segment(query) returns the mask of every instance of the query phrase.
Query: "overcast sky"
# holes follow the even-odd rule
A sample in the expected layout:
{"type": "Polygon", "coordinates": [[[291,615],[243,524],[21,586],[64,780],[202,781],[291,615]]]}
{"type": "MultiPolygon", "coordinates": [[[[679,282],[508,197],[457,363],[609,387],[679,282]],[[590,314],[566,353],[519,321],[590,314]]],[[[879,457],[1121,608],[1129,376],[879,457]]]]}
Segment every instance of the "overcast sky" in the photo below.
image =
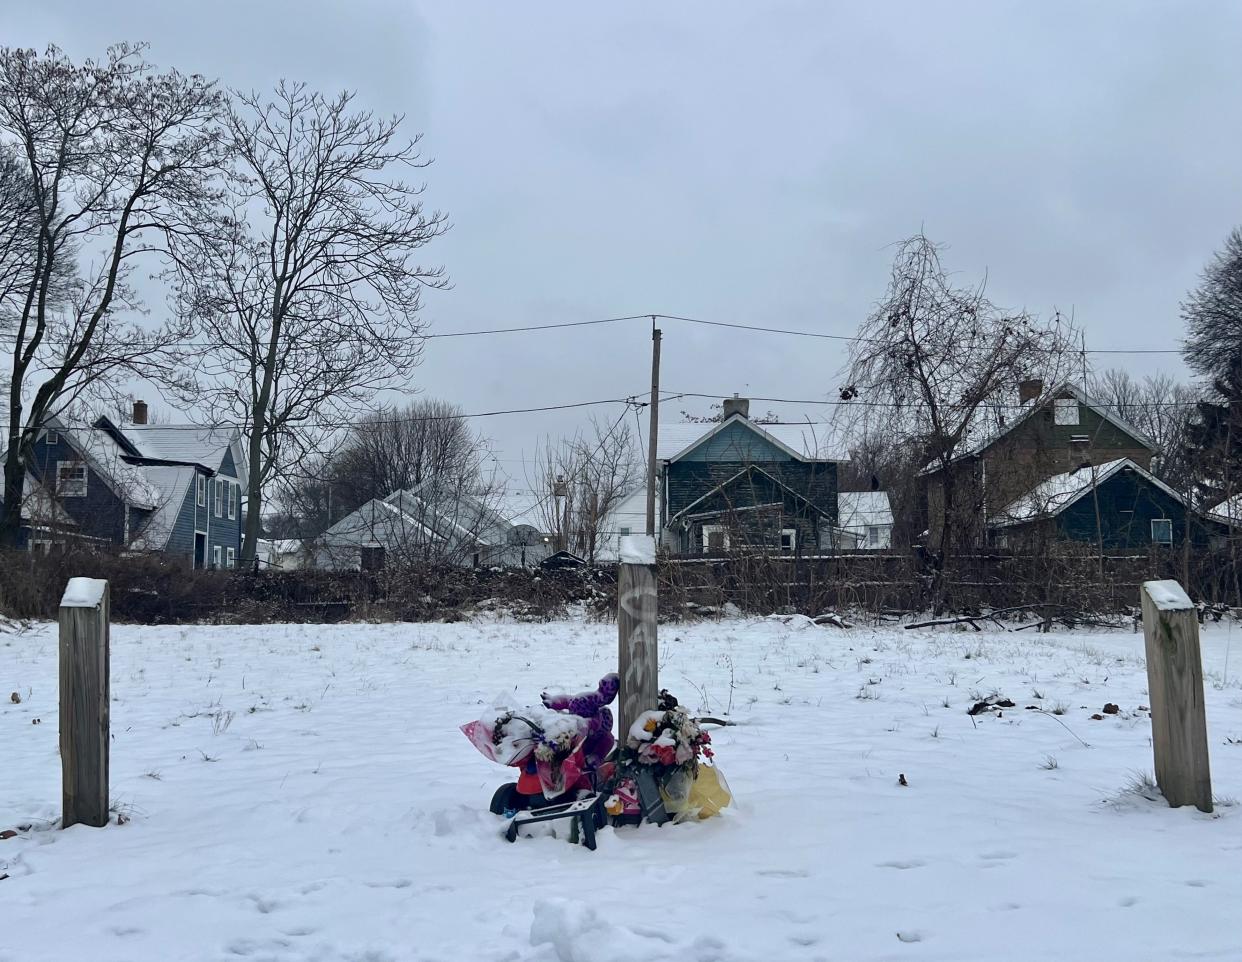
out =
{"type": "MultiPolygon", "coordinates": [[[[0,43],[40,47],[54,41],[76,57],[99,54],[110,41],[146,40],[154,63],[215,76],[231,86],[266,89],[283,76],[329,90],[353,88],[368,107],[404,114],[432,157],[426,200],[449,213],[454,229],[426,251],[451,274],[454,289],[427,297],[426,317],[437,331],[571,321],[647,312],[851,334],[884,288],[893,242],[920,230],[948,245],[947,264],[968,279],[988,274],[992,298],[1005,306],[1074,312],[1092,348],[1176,347],[1181,334],[1177,305],[1212,251],[1242,218],[1242,3],[920,2],[458,2],[103,2],[99,0],[0,0],[0,43]]],[[[432,341],[415,379],[417,388],[476,412],[640,394],[649,388],[649,321],[560,332],[432,341]]],[[[834,342],[686,326],[664,321],[663,385],[674,390],[814,398],[830,396],[844,355],[834,342]]],[[[543,434],[572,432],[586,414],[570,412],[481,420],[511,474],[543,434]]],[[[1185,372],[1175,355],[1096,356],[1095,365],[1185,372]]],[[[790,420],[823,411],[780,406],[790,420]]],[[[672,404],[699,411],[709,402],[672,404]]]]}

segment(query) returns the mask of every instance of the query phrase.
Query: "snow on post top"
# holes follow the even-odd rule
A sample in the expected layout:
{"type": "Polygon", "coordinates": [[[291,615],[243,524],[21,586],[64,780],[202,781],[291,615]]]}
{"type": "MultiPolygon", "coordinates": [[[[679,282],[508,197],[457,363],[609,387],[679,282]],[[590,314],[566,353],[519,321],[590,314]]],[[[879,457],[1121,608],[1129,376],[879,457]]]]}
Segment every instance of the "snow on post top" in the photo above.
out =
{"type": "Polygon", "coordinates": [[[1182,611],[1191,609],[1195,607],[1177,580],[1144,581],[1143,588],[1158,611],[1182,611]]]}
{"type": "Polygon", "coordinates": [[[93,608],[101,605],[107,584],[106,580],[78,577],[74,577],[69,580],[60,604],[61,607],[93,608]]]}
{"type": "Polygon", "coordinates": [[[624,564],[633,564],[652,565],[656,563],[656,549],[654,537],[649,535],[628,535],[620,537],[619,561],[624,564]]]}

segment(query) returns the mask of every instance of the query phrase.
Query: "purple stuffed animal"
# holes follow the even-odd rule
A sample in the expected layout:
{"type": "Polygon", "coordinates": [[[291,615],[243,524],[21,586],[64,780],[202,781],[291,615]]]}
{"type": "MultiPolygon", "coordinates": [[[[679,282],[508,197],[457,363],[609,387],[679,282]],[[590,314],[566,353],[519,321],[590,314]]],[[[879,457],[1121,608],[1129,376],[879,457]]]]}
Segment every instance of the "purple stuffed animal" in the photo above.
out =
{"type": "Polygon", "coordinates": [[[619,675],[610,672],[601,679],[596,690],[573,694],[544,692],[541,697],[543,703],[548,709],[567,712],[589,720],[589,733],[583,745],[583,750],[588,768],[597,769],[615,745],[615,739],[612,733],[613,714],[606,706],[614,700],[619,690],[619,675]]]}

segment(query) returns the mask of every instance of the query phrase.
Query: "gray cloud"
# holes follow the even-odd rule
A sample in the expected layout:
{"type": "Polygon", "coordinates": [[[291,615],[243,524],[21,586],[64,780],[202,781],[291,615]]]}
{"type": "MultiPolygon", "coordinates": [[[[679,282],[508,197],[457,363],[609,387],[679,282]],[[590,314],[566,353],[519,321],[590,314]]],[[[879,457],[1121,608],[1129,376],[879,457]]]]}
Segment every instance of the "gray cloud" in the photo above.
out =
{"type": "MultiPolygon", "coordinates": [[[[455,288],[428,298],[428,316],[438,330],[585,319],[647,310],[850,334],[884,287],[891,243],[921,228],[949,245],[948,264],[970,279],[987,272],[994,300],[1043,312],[1074,309],[1093,347],[1177,346],[1178,303],[1211,251],[1242,216],[1242,125],[1237,124],[1242,8],[1233,3],[708,3],[320,3],[104,4],[55,0],[37,5],[4,3],[4,42],[40,46],[53,40],[79,56],[116,39],[147,39],[153,61],[215,75],[231,85],[263,88],[284,75],[330,89],[349,86],[377,110],[404,112],[436,162],[427,173],[429,202],[450,212],[455,227],[428,255],[449,268],[455,288]]],[[[478,411],[641,392],[648,378],[648,325],[638,324],[545,334],[432,342],[416,386],[478,411]]],[[[831,343],[666,324],[664,384],[681,389],[811,397],[830,393],[843,353],[831,343]]],[[[573,431],[578,414],[496,419],[485,424],[509,460],[530,451],[540,434],[573,431]]],[[[1141,356],[1124,360],[1138,373],[1183,368],[1175,357],[1141,356]]]]}

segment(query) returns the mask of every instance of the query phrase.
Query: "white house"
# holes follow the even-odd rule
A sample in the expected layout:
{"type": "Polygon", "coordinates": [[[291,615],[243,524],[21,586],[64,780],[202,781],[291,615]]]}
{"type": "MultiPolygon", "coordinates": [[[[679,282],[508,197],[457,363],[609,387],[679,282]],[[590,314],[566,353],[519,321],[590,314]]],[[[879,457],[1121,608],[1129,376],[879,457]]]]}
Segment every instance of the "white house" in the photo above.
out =
{"type": "Polygon", "coordinates": [[[857,538],[857,547],[868,549],[890,549],[892,545],[893,512],[887,492],[879,491],[862,492],[838,492],[839,528],[857,538]]]}

